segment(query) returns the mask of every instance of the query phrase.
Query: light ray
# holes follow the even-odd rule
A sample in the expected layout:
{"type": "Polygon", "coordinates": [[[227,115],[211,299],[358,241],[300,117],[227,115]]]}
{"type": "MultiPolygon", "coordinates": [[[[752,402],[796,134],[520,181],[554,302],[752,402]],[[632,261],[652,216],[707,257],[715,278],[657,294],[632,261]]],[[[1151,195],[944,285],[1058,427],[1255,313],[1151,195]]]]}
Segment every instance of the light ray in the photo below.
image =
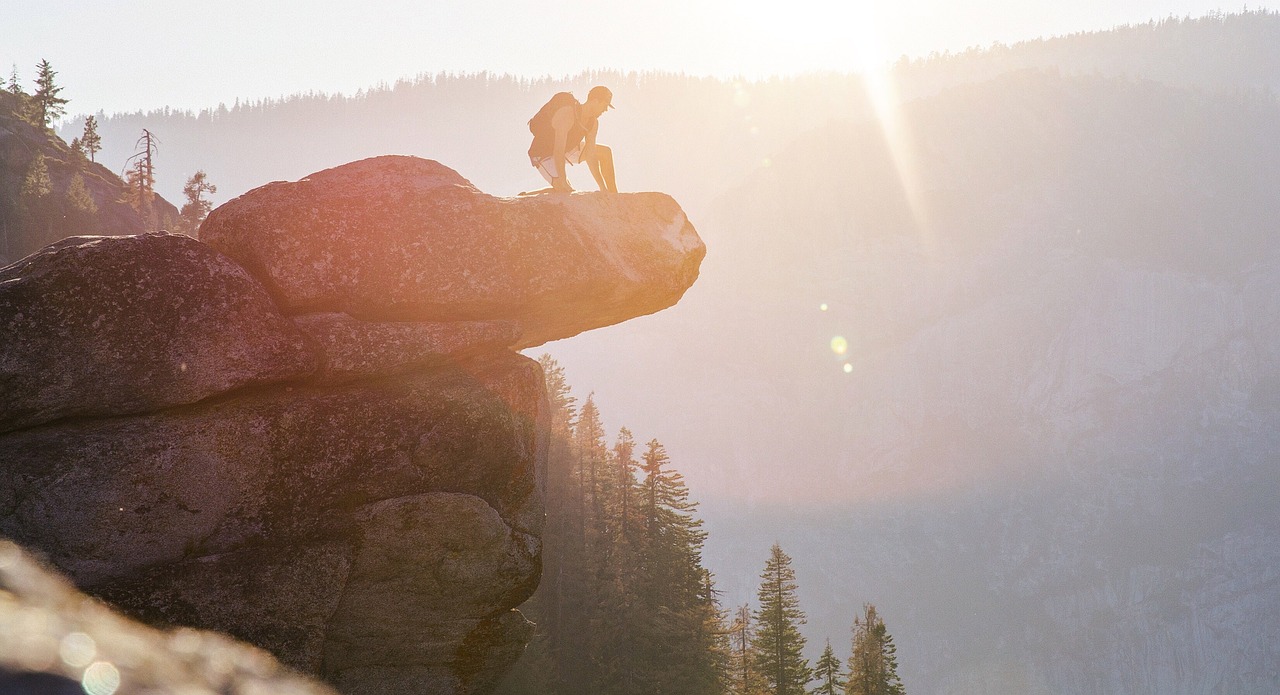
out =
{"type": "Polygon", "coordinates": [[[936,239],[927,217],[915,139],[903,114],[902,102],[890,68],[883,59],[883,48],[878,38],[877,23],[872,5],[868,2],[861,3],[860,36],[857,47],[866,93],[886,144],[912,217],[922,252],[931,255],[936,251],[936,239]]]}

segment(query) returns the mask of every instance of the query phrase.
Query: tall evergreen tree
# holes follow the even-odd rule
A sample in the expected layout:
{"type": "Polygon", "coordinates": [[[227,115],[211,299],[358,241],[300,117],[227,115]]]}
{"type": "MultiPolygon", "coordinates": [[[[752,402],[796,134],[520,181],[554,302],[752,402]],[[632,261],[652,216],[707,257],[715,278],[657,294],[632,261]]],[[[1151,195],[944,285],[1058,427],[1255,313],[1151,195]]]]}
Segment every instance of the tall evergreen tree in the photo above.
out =
{"type": "Polygon", "coordinates": [[[180,230],[192,236],[196,236],[200,226],[212,207],[212,202],[202,198],[207,193],[215,193],[217,189],[215,185],[208,182],[206,173],[202,170],[197,170],[186,182],[182,191],[186,200],[180,211],[180,230]]]}
{"type": "Polygon", "coordinates": [[[635,440],[625,427],[611,448],[605,442],[601,414],[590,396],[576,412],[562,369],[546,355],[541,361],[551,405],[551,435],[546,472],[547,521],[543,538],[543,580],[536,594],[521,608],[538,626],[528,651],[499,690],[500,695],[541,695],[588,692],[598,695],[646,695],[652,693],[721,695],[725,634],[710,574],[700,565],[704,534],[682,479],[659,442],[652,439],[641,458],[642,481],[636,479],[635,440]]]}
{"type": "Polygon", "coordinates": [[[775,543],[762,575],[758,595],[759,606],[755,615],[757,628],[752,640],[752,659],[759,671],[770,695],[802,695],[811,677],[808,661],[802,656],[806,641],[799,631],[799,626],[805,623],[805,616],[799,607],[795,574],[791,566],[791,558],[784,553],[779,544],[775,543]]]}
{"type": "Polygon", "coordinates": [[[717,692],[721,683],[718,644],[724,631],[708,575],[701,565],[701,555],[706,533],[701,530],[702,522],[694,516],[697,504],[691,501],[682,475],[673,468],[664,446],[655,438],[647,443],[642,459],[644,478],[639,501],[641,525],[644,533],[640,559],[642,570],[637,596],[649,619],[645,640],[648,648],[647,671],[650,692],[699,694],[717,692]]]}
{"type": "Polygon", "coordinates": [[[125,177],[126,184],[125,199],[143,219],[150,229],[156,228],[158,221],[156,217],[153,204],[155,193],[154,157],[157,147],[156,137],[148,130],[143,128],[143,132],[135,146],[142,148],[127,161],[128,170],[125,177]]]}
{"type": "Polygon", "coordinates": [[[863,615],[855,618],[853,630],[853,647],[849,662],[849,675],[845,691],[846,695],[904,695],[904,689],[897,672],[896,647],[874,605],[865,603],[863,615]]]}
{"type": "Polygon", "coordinates": [[[735,610],[733,619],[728,628],[729,638],[729,653],[725,670],[726,692],[732,695],[757,695],[762,692],[764,687],[752,662],[751,653],[751,643],[754,632],[752,616],[749,606],[743,604],[735,610]]]}
{"type": "Polygon", "coordinates": [[[22,185],[21,195],[29,201],[42,201],[52,194],[52,186],[44,154],[37,152],[32,159],[22,185]]]}
{"type": "Polygon", "coordinates": [[[827,640],[824,651],[816,663],[813,675],[818,685],[811,691],[811,695],[843,695],[846,684],[841,675],[843,665],[835,655],[829,640],[827,640]]]}
{"type": "Polygon", "coordinates": [[[80,139],[81,145],[89,157],[91,162],[95,161],[96,152],[101,150],[101,138],[97,131],[97,122],[95,116],[91,115],[86,118],[84,127],[84,131],[80,139]]]}
{"type": "Polygon", "coordinates": [[[69,100],[56,96],[63,88],[56,85],[54,81],[56,74],[47,60],[42,60],[37,66],[38,74],[36,82],[36,90],[32,97],[33,103],[41,126],[47,126],[50,120],[55,119],[65,114],[65,105],[69,100]]]}
{"type": "Polygon", "coordinates": [[[96,214],[98,209],[95,201],[89,192],[82,175],[78,171],[70,180],[67,192],[67,201],[72,210],[89,217],[96,214]]]}
{"type": "Polygon", "coordinates": [[[616,481],[615,488],[618,492],[619,537],[624,541],[629,541],[632,523],[636,509],[633,490],[636,486],[635,472],[637,463],[634,457],[635,443],[633,436],[628,428],[622,427],[618,433],[612,453],[613,471],[616,481]]]}
{"type": "Polygon", "coordinates": [[[19,197],[22,212],[28,221],[30,228],[38,230],[45,243],[53,240],[53,225],[57,215],[55,198],[45,156],[38,151],[32,159],[20,189],[19,197]]]}

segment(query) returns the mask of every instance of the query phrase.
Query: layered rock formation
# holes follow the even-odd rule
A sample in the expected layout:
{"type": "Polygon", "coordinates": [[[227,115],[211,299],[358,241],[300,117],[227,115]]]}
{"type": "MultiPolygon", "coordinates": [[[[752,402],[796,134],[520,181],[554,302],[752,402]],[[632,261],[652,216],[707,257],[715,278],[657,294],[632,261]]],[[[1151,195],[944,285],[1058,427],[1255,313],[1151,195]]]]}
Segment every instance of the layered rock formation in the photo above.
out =
{"type": "Polygon", "coordinates": [[[321,675],[344,692],[466,693],[486,691],[522,649],[531,627],[514,609],[538,584],[542,516],[537,470],[546,447],[545,394],[539,366],[510,349],[534,345],[671,306],[695,279],[704,248],[677,205],[664,194],[586,195],[516,200],[487,197],[442,164],[409,157],[379,157],[251,191],[210,214],[201,243],[174,235],[68,239],[0,272],[0,385],[7,396],[0,411],[0,533],[41,551],[82,588],[148,621],[220,630],[269,650],[287,665],[321,675]]]}

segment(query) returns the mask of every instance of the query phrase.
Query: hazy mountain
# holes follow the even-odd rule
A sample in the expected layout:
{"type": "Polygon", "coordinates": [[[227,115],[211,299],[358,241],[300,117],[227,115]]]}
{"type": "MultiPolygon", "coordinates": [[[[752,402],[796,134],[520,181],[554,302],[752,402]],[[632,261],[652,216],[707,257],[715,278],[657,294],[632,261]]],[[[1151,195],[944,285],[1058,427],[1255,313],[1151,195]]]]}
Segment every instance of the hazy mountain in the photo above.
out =
{"type": "Polygon", "coordinates": [[[861,78],[836,74],[756,83],[610,73],[530,82],[484,76],[423,78],[348,97],[306,96],[211,111],[101,117],[104,142],[122,160],[142,126],[161,137],[160,176],[172,188],[198,167],[207,170],[222,199],[275,178],[293,178],[355,158],[392,151],[438,158],[489,191],[508,194],[540,183],[527,166],[525,121],[554,90],[613,85],[617,107],[602,120],[602,138],[617,150],[621,187],[664,189],[682,202],[709,246],[701,279],[673,310],[549,346],[578,392],[591,391],[610,423],[660,437],[704,507],[708,560],[729,603],[747,600],[774,539],[795,559],[811,643],[845,645],[855,609],[875,601],[899,645],[904,681],[911,692],[1259,693],[1280,691],[1280,562],[1277,455],[1280,433],[1280,118],[1280,16],[1249,13],[1129,27],[900,63],[887,91],[866,94],[861,78]]]}
{"type": "Polygon", "coordinates": [[[1280,607],[1276,453],[1280,447],[1280,207],[1280,104],[1259,94],[1210,95],[1149,82],[1022,71],[904,105],[895,143],[875,121],[850,121],[810,132],[718,203],[703,278],[666,324],[657,316],[643,334],[565,346],[559,359],[573,371],[625,354],[627,363],[662,366],[660,372],[597,368],[596,393],[623,394],[629,407],[667,413],[661,428],[682,457],[698,462],[688,477],[707,502],[710,557],[730,597],[748,598],[765,544],[778,538],[795,558],[813,634],[841,640],[860,601],[874,600],[896,632],[908,688],[923,692],[1263,693],[1280,688],[1280,607]],[[837,335],[849,345],[843,356],[831,349],[837,335]]]}

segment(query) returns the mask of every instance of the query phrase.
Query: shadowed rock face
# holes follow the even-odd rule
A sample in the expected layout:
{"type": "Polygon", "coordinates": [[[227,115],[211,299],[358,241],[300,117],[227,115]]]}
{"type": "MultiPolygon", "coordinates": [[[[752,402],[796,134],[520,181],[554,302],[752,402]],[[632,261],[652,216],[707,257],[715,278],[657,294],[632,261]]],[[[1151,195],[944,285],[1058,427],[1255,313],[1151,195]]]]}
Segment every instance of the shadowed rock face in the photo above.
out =
{"type": "Polygon", "coordinates": [[[346,693],[478,693],[490,689],[522,650],[532,627],[515,609],[538,585],[543,514],[538,469],[546,457],[546,389],[537,363],[510,350],[656,310],[675,302],[695,277],[703,247],[675,203],[657,194],[504,201],[480,194],[441,164],[391,156],[358,162],[291,184],[268,185],[215,212],[213,237],[243,265],[197,241],[174,235],[69,239],[0,271],[0,385],[0,534],[37,549],[84,590],[147,622],[215,629],[269,650],[288,666],[319,675],[346,693]]]}
{"type": "Polygon", "coordinates": [[[675,304],[695,279],[706,249],[675,200],[661,193],[548,195],[523,198],[500,198],[481,193],[456,172],[436,162],[413,157],[387,156],[363,160],[320,172],[296,182],[275,182],[253,190],[212,211],[200,230],[201,239],[257,272],[287,313],[298,313],[327,308],[369,320],[512,320],[522,326],[521,349],[661,310],[675,304]]]}

